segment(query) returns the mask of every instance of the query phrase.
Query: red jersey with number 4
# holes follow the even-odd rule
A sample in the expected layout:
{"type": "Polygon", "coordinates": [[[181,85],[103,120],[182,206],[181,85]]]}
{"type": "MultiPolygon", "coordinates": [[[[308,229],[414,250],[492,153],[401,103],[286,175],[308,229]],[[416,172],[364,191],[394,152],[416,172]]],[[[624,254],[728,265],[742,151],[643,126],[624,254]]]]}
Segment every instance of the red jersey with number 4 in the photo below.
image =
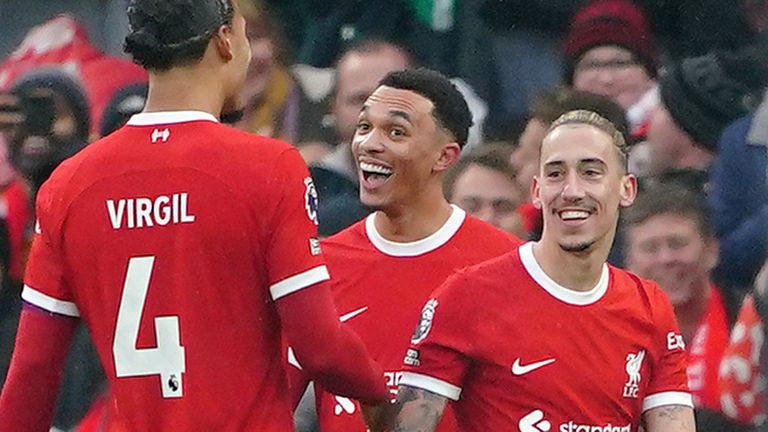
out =
{"type": "MultiPolygon", "coordinates": [[[[414,327],[418,321],[420,309],[431,293],[454,271],[504,254],[520,244],[519,240],[467,214],[458,207],[454,207],[451,216],[437,232],[422,240],[410,243],[396,243],[384,239],[375,228],[375,214],[340,233],[323,241],[323,251],[333,278],[332,289],[337,310],[342,314],[341,319],[359,335],[374,359],[384,368],[388,386],[394,400],[402,373],[402,365],[414,327]]],[[[320,430],[324,432],[365,432],[366,428],[359,413],[359,406],[353,401],[320,391],[317,401],[320,430]]],[[[449,414],[440,424],[438,431],[456,431],[455,419],[449,414]]]]}
{"type": "Polygon", "coordinates": [[[304,162],[297,151],[285,143],[252,135],[221,125],[210,114],[198,112],[142,113],[133,117],[125,128],[91,145],[59,167],[39,193],[37,208],[38,221],[22,295],[26,302],[54,313],[83,318],[89,328],[110,383],[110,399],[106,404],[108,430],[131,431],[191,430],[202,431],[292,431],[291,409],[283,390],[286,383],[280,352],[280,326],[274,300],[328,278],[326,267],[316,247],[316,194],[304,162]]]}
{"type": "Polygon", "coordinates": [[[589,292],[576,292],[560,286],[544,273],[533,256],[533,243],[527,243],[514,252],[458,273],[439,288],[423,309],[419,326],[413,338],[401,384],[425,389],[456,401],[455,410],[461,431],[486,431],[519,430],[523,432],[576,432],[587,431],[624,432],[637,431],[642,412],[655,407],[676,404],[693,406],[687,385],[684,345],[669,301],[658,286],[605,264],[598,285],[589,292]]]}

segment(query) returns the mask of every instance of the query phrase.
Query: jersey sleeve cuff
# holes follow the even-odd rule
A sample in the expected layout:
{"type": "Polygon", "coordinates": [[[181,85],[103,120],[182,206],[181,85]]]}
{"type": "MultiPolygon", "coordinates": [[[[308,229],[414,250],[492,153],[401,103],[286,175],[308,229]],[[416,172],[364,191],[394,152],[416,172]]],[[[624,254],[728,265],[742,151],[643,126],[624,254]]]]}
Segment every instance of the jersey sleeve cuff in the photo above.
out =
{"type": "Polygon", "coordinates": [[[693,408],[693,401],[690,393],[684,392],[671,391],[669,392],[662,392],[646,396],[643,402],[642,411],[644,412],[657,407],[671,405],[680,405],[693,408]]]}
{"type": "Polygon", "coordinates": [[[331,279],[325,265],[321,265],[298,274],[289,277],[270,286],[270,294],[273,300],[277,300],[280,298],[320,282],[331,279]]]}
{"type": "Polygon", "coordinates": [[[406,385],[412,387],[423,389],[455,401],[459,399],[462,389],[459,387],[439,379],[429,376],[411,372],[403,372],[403,375],[399,383],[401,385],[406,385]]]}
{"type": "Polygon", "coordinates": [[[37,307],[52,313],[73,317],[80,317],[80,313],[75,303],[54,298],[43,293],[25,284],[23,288],[21,296],[23,300],[37,307]]]}

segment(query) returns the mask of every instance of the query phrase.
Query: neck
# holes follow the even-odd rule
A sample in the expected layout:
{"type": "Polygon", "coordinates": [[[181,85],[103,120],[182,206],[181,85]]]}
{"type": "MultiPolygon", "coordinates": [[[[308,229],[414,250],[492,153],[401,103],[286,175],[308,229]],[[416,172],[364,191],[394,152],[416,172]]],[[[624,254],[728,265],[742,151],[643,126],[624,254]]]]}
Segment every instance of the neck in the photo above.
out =
{"type": "Polygon", "coordinates": [[[706,171],[711,164],[714,158],[714,154],[697,145],[691,144],[686,151],[681,154],[678,163],[678,168],[692,168],[706,171]]]}
{"type": "Polygon", "coordinates": [[[692,295],[690,299],[684,303],[675,305],[675,314],[685,341],[690,344],[695,332],[706,314],[709,301],[712,295],[710,281],[705,279],[700,282],[700,287],[693,291],[697,294],[692,295]]]}
{"type": "Polygon", "coordinates": [[[403,243],[421,240],[437,232],[446,222],[452,213],[453,209],[447,201],[441,195],[439,199],[427,200],[416,205],[394,206],[376,212],[374,221],[377,230],[381,236],[390,241],[403,243]]]}
{"type": "Polygon", "coordinates": [[[224,99],[222,85],[217,74],[213,73],[205,68],[197,67],[179,67],[166,71],[150,73],[149,82],[149,90],[144,112],[194,110],[208,112],[219,118],[224,104],[224,99]]]}
{"type": "Polygon", "coordinates": [[[580,252],[566,252],[559,245],[555,239],[550,239],[549,236],[543,235],[541,240],[535,244],[533,248],[534,256],[544,272],[561,286],[577,291],[585,292],[594,288],[598,283],[602,275],[603,267],[607,259],[614,235],[609,235],[593,244],[588,251],[580,252]]]}

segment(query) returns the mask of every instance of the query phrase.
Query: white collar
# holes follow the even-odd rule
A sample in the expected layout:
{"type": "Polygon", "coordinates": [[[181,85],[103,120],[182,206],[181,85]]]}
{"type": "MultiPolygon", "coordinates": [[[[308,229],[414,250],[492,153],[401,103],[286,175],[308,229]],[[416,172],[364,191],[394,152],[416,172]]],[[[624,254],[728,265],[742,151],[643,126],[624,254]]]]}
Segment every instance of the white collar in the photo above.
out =
{"type": "Polygon", "coordinates": [[[566,303],[574,305],[589,305],[594,303],[601,299],[607,290],[609,282],[609,272],[607,264],[603,264],[602,271],[600,279],[595,287],[585,292],[577,291],[561,286],[547,275],[536,260],[533,253],[533,242],[529,242],[519,247],[519,253],[524,267],[529,274],[534,280],[538,284],[550,294],[556,298],[566,303]]]}
{"type": "Polygon", "coordinates": [[[377,212],[372,213],[366,218],[365,227],[367,236],[376,249],[384,254],[397,257],[412,257],[428,253],[438,248],[448,242],[456,233],[463,223],[466,217],[465,211],[455,205],[451,205],[452,209],[452,213],[447,220],[437,231],[425,238],[416,241],[403,243],[390,241],[381,236],[375,226],[375,216],[377,212]]]}
{"type": "Polygon", "coordinates": [[[207,112],[199,111],[162,111],[160,112],[144,112],[133,115],[127,123],[127,125],[136,126],[145,126],[169,124],[196,121],[209,121],[218,122],[218,119],[213,115],[207,112]]]}

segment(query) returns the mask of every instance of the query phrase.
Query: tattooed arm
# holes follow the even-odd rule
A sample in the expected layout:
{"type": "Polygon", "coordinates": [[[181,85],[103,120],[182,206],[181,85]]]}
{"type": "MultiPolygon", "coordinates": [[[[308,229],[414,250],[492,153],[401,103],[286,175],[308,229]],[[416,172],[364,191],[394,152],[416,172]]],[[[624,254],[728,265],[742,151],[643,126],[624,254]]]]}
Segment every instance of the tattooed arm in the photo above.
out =
{"type": "Polygon", "coordinates": [[[397,399],[395,403],[394,412],[395,419],[393,432],[430,432],[434,431],[442,416],[447,403],[446,398],[426,390],[404,385],[400,385],[397,399]]]}
{"type": "Polygon", "coordinates": [[[696,432],[693,409],[687,406],[679,405],[667,405],[650,409],[644,413],[643,420],[646,432],[696,432]]]}

